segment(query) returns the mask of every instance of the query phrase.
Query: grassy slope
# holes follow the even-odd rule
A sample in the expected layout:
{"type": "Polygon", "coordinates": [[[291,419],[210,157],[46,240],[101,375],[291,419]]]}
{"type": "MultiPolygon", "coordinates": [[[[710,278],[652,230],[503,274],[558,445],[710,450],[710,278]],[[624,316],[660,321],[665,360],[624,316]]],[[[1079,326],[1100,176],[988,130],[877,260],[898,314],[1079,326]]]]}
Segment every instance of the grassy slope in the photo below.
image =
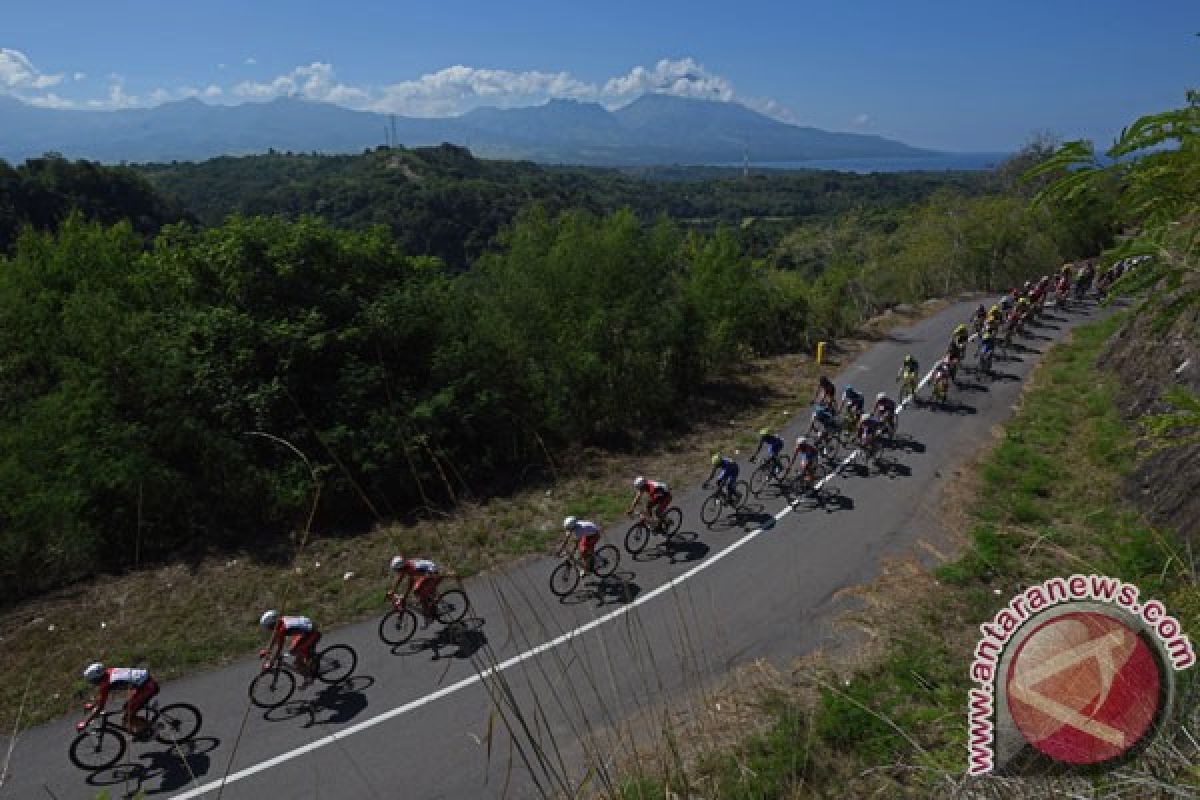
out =
{"type": "MultiPolygon", "coordinates": [[[[1120,498],[1118,487],[1137,444],[1136,432],[1123,423],[1113,401],[1116,385],[1094,369],[1097,354],[1120,322],[1115,318],[1078,329],[1070,343],[1052,349],[1036,372],[1019,411],[981,466],[978,493],[969,501],[970,542],[960,559],[942,566],[935,575],[910,576],[901,595],[873,616],[888,637],[884,658],[845,681],[826,670],[802,669],[794,680],[760,698],[765,717],[763,731],[727,748],[668,764],[665,774],[636,775],[625,785],[625,798],[661,798],[667,788],[684,796],[735,798],[782,798],[816,796],[919,796],[960,789],[966,754],[965,718],[968,665],[980,622],[989,619],[1018,588],[1054,575],[1094,572],[1122,577],[1163,601],[1195,639],[1200,633],[1200,594],[1193,565],[1168,534],[1148,528],[1120,498]]],[[[1194,753],[1192,767],[1180,760],[1174,773],[1158,778],[1200,789],[1194,753]]],[[[992,787],[1008,797],[1024,793],[1025,787],[992,787]]],[[[1038,786],[1029,797],[1066,788],[1038,786]]]]}

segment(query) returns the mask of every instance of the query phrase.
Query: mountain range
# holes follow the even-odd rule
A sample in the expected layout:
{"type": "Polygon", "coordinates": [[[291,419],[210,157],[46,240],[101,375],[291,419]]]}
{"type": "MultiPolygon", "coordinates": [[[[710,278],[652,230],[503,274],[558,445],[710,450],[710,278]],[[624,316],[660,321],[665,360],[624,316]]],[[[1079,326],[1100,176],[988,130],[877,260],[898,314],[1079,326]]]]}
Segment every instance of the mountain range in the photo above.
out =
{"type": "Polygon", "coordinates": [[[650,93],[613,112],[598,104],[557,99],[539,106],[508,109],[478,108],[456,117],[414,118],[351,110],[335,105],[287,97],[267,102],[211,106],[193,98],[149,108],[108,111],[76,111],[35,107],[10,96],[0,96],[0,158],[15,162],[49,152],[105,162],[170,162],[275,151],[338,153],[358,152],[384,143],[395,131],[394,145],[419,146],[448,142],[468,147],[476,156],[598,166],[735,163],[747,156],[754,162],[799,161],[815,159],[925,156],[931,152],[875,135],[831,132],[784,123],[738,104],[650,93]]]}

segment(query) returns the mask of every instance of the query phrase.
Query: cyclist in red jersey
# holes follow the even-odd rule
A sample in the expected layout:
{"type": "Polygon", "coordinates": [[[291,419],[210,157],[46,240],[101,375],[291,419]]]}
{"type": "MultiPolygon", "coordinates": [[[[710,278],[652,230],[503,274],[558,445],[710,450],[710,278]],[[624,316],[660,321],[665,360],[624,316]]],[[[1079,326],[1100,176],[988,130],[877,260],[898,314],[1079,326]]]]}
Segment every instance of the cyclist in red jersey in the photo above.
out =
{"type": "Polygon", "coordinates": [[[402,582],[409,578],[410,582],[401,599],[401,604],[406,601],[410,593],[414,593],[420,602],[427,626],[435,616],[435,592],[442,578],[440,567],[430,559],[407,559],[398,555],[391,559],[389,568],[396,576],[389,596],[394,596],[402,582]]]}
{"type": "Polygon", "coordinates": [[[76,726],[78,730],[83,730],[91,720],[103,712],[110,691],[125,691],[129,693],[123,708],[123,724],[137,739],[148,734],[148,721],[137,713],[147,702],[158,694],[159,686],[148,670],[135,668],[107,668],[101,662],[94,662],[84,670],[83,675],[86,681],[96,687],[96,694],[91,714],[76,726]]]}
{"type": "Polygon", "coordinates": [[[665,482],[651,480],[639,475],[633,482],[634,487],[637,491],[626,513],[632,515],[643,495],[646,494],[646,511],[654,517],[661,530],[665,523],[665,515],[670,505],[672,497],[669,487],[665,482]]]}
{"type": "Polygon", "coordinates": [[[288,651],[295,658],[296,666],[305,678],[301,688],[307,687],[315,678],[315,662],[312,652],[322,636],[311,618],[300,616],[281,616],[276,610],[268,610],[260,617],[260,625],[263,629],[272,631],[272,637],[263,655],[273,658],[281,653],[286,639],[288,643],[288,651]]]}

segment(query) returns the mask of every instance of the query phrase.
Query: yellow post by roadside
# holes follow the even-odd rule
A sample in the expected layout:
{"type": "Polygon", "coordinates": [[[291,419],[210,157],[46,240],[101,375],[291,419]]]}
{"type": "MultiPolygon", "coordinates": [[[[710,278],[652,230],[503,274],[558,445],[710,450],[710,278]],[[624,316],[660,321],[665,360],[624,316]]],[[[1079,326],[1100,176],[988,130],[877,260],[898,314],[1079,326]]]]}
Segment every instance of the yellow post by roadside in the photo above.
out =
{"type": "Polygon", "coordinates": [[[818,341],[816,348],[816,364],[819,366],[823,365],[826,343],[824,341],[818,341]]]}

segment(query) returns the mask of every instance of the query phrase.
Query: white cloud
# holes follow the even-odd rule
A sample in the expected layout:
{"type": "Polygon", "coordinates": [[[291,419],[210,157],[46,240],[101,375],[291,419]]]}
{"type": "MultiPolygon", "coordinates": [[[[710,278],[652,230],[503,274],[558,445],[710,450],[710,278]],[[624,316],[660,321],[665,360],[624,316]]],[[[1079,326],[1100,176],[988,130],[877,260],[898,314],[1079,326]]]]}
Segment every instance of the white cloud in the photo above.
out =
{"type": "Polygon", "coordinates": [[[84,72],[78,71],[73,73],[73,79],[76,81],[81,81],[87,78],[87,74],[84,72]]]}
{"type": "Polygon", "coordinates": [[[370,109],[419,116],[443,116],[462,112],[482,104],[504,107],[533,104],[554,98],[595,99],[599,93],[596,86],[577,80],[565,72],[552,73],[537,71],[514,72],[506,70],[472,68],[460,64],[410,80],[385,86],[370,102],[370,109]]]}
{"type": "Polygon", "coordinates": [[[332,65],[320,62],[314,62],[309,65],[299,67],[268,82],[243,81],[232,88],[232,94],[251,99],[264,99],[281,96],[299,96],[310,100],[334,103],[351,107],[361,107],[366,105],[371,97],[366,90],[335,82],[332,65]]]}
{"type": "MultiPolygon", "coordinates": [[[[582,80],[565,71],[516,71],[455,65],[412,79],[380,86],[355,86],[338,81],[332,64],[316,61],[265,81],[247,80],[231,85],[161,87],[142,95],[126,94],[124,76],[110,73],[107,97],[76,103],[48,93],[33,101],[48,107],[126,108],[141,105],[156,105],[174,99],[200,97],[210,101],[259,100],[291,96],[353,108],[428,117],[460,114],[482,105],[506,108],[533,105],[564,98],[600,103],[612,109],[646,93],[654,92],[724,101],[735,101],[785,122],[799,122],[795,114],[772,99],[741,97],[728,78],[711,72],[691,57],[660,60],[651,67],[635,66],[625,74],[595,82],[582,80]]],[[[58,83],[62,76],[42,75],[18,51],[0,50],[0,89],[43,89],[58,83]]],[[[866,125],[870,118],[862,114],[855,124],[866,125]]],[[[249,65],[257,62],[252,55],[243,61],[249,65]]],[[[85,73],[75,73],[75,80],[84,80],[85,73]]]]}
{"type": "Polygon", "coordinates": [[[246,65],[257,65],[257,59],[253,57],[248,57],[242,62],[246,65]]]}
{"type": "Polygon", "coordinates": [[[110,84],[107,97],[103,100],[91,100],[86,104],[91,108],[107,110],[123,109],[141,105],[142,101],[135,95],[130,95],[125,92],[123,83],[119,79],[114,81],[110,84]]]}
{"type": "Polygon", "coordinates": [[[73,101],[62,97],[52,92],[45,95],[22,97],[23,101],[31,105],[43,108],[60,109],[67,109],[76,108],[77,104],[73,101]]]}
{"type": "Polygon", "coordinates": [[[0,88],[8,91],[26,89],[45,89],[60,83],[64,77],[60,74],[54,75],[41,73],[32,63],[25,54],[17,50],[5,48],[0,48],[0,88]]]}
{"type": "Polygon", "coordinates": [[[860,113],[853,118],[852,123],[855,127],[864,127],[870,124],[871,118],[869,114],[865,113],[860,113]]]}
{"type": "Polygon", "coordinates": [[[652,70],[641,66],[635,67],[626,75],[608,80],[604,85],[603,94],[608,97],[619,98],[635,97],[650,92],[655,92],[692,97],[699,97],[724,101],[735,100],[735,95],[732,83],[723,77],[711,73],[691,57],[677,60],[661,59],[652,70]]]}

